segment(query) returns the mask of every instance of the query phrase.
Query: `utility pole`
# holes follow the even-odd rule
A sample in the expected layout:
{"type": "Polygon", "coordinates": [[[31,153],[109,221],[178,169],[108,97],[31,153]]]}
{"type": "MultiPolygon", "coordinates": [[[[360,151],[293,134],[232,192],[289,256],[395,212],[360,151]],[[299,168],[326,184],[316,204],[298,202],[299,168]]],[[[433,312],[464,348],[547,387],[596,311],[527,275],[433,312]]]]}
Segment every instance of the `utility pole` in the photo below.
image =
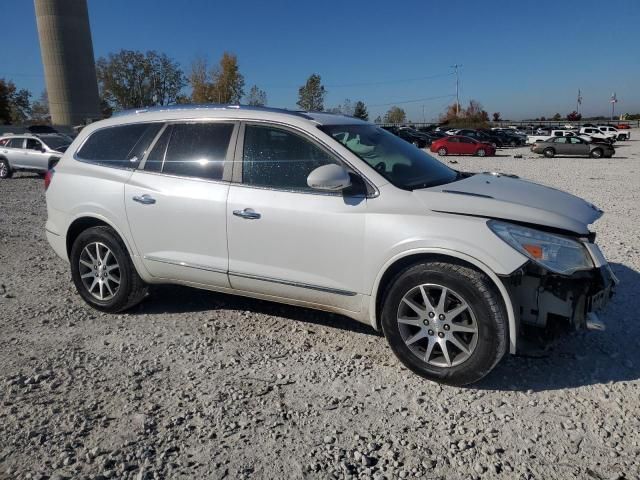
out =
{"type": "Polygon", "coordinates": [[[576,112],[579,113],[580,113],[580,107],[582,102],[582,98],[580,89],[578,89],[577,103],[576,108],[576,112]]]}
{"type": "Polygon", "coordinates": [[[611,119],[609,120],[613,121],[615,107],[615,103],[617,103],[618,102],[617,97],[615,92],[613,92],[610,100],[611,106],[611,119]]]}
{"type": "Polygon", "coordinates": [[[450,67],[455,70],[456,80],[456,116],[460,115],[459,114],[460,107],[459,98],[459,67],[463,67],[462,66],[461,64],[455,64],[450,67]]]}

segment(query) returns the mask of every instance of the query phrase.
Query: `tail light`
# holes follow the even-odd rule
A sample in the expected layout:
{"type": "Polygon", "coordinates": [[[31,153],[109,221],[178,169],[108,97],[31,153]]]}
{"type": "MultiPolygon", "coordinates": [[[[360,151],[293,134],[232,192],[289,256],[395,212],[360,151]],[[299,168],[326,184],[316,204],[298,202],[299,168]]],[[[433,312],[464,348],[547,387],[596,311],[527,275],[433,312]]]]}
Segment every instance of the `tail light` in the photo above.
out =
{"type": "Polygon", "coordinates": [[[56,171],[52,168],[46,172],[44,179],[44,187],[45,191],[47,190],[50,185],[55,172],[56,171]]]}

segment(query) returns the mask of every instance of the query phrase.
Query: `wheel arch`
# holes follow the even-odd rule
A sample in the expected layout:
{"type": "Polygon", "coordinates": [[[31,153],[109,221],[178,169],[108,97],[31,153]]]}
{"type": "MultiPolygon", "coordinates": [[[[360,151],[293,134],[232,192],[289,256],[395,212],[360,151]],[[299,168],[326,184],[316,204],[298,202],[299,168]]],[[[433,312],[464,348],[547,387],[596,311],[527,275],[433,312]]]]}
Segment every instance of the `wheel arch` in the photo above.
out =
{"type": "Polygon", "coordinates": [[[81,233],[89,228],[100,226],[105,226],[111,228],[114,232],[122,240],[129,254],[133,258],[134,256],[125,238],[114,225],[103,218],[89,215],[84,215],[74,219],[68,227],[65,240],[67,257],[69,258],[73,244],[77,238],[81,233]]]}
{"type": "Polygon", "coordinates": [[[516,347],[518,332],[518,325],[511,299],[506,288],[498,276],[486,264],[475,258],[460,252],[443,249],[435,248],[431,249],[421,249],[402,253],[389,260],[378,273],[372,291],[369,308],[370,323],[376,330],[380,331],[380,317],[381,307],[385,292],[390,283],[397,274],[410,266],[420,262],[429,261],[445,261],[459,263],[483,273],[490,279],[500,294],[507,315],[508,323],[509,350],[512,354],[516,353],[516,347]]]}

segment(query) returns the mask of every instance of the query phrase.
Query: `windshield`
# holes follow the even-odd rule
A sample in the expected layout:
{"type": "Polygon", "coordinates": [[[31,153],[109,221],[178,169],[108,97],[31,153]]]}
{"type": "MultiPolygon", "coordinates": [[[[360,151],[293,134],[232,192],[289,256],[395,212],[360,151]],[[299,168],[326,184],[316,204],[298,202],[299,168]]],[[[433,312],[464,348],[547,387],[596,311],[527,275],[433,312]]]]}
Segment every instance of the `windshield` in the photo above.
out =
{"type": "Polygon", "coordinates": [[[373,125],[326,125],[318,127],[323,131],[348,149],[375,169],[395,186],[404,189],[410,190],[435,186],[452,182],[458,179],[458,173],[411,144],[384,130],[373,125]]]}

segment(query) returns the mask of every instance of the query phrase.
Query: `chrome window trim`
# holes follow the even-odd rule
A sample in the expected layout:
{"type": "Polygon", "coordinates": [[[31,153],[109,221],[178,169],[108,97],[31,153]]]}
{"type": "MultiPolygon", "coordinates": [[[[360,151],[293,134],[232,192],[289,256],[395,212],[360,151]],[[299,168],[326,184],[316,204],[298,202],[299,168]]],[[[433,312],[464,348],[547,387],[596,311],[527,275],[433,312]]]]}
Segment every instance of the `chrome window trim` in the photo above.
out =
{"type": "Polygon", "coordinates": [[[243,278],[267,282],[308,289],[344,296],[356,296],[358,293],[349,291],[303,283],[270,277],[266,277],[238,272],[229,271],[227,275],[243,278]]]}
{"type": "Polygon", "coordinates": [[[301,193],[314,195],[333,196],[343,196],[343,192],[327,192],[280,188],[249,185],[242,182],[242,166],[244,163],[243,155],[245,130],[246,125],[268,126],[272,126],[290,131],[301,136],[327,153],[337,161],[347,166],[354,172],[361,177],[366,184],[371,188],[372,193],[364,195],[353,195],[348,198],[376,198],[380,193],[376,185],[372,182],[356,167],[337,152],[329,145],[321,139],[312,135],[304,129],[285,123],[270,120],[250,119],[242,119],[242,137],[238,144],[237,153],[234,161],[240,164],[240,170],[239,179],[234,176],[233,181],[234,185],[257,189],[295,193],[301,193]]]}

